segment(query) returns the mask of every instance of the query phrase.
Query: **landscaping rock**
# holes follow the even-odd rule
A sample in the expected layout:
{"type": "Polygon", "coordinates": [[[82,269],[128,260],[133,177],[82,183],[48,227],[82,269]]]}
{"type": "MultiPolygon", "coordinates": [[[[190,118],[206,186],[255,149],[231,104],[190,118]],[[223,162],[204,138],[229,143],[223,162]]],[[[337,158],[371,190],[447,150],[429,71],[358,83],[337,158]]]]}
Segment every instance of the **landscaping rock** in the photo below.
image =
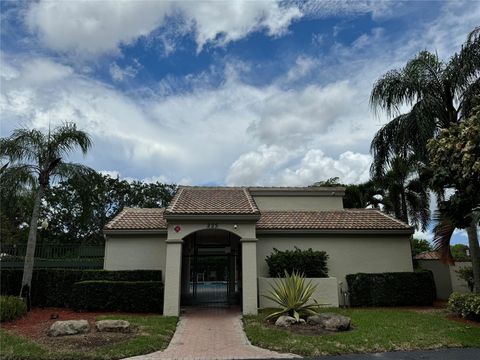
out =
{"type": "Polygon", "coordinates": [[[131,327],[129,322],[124,320],[99,320],[101,321],[96,321],[95,325],[97,330],[100,332],[118,332],[127,333],[131,331],[131,327]]]}
{"type": "Polygon", "coordinates": [[[311,316],[307,318],[307,323],[310,324],[320,325],[323,328],[330,331],[345,331],[350,329],[351,322],[350,318],[345,316],[332,313],[323,313],[311,316]]]}
{"type": "Polygon", "coordinates": [[[287,327],[297,322],[295,318],[290,316],[281,316],[276,320],[275,325],[278,326],[282,326],[287,327]]]}
{"type": "Polygon", "coordinates": [[[87,320],[69,320],[65,321],[57,321],[52,324],[48,332],[48,335],[53,337],[86,333],[90,331],[90,327],[87,320]]]}

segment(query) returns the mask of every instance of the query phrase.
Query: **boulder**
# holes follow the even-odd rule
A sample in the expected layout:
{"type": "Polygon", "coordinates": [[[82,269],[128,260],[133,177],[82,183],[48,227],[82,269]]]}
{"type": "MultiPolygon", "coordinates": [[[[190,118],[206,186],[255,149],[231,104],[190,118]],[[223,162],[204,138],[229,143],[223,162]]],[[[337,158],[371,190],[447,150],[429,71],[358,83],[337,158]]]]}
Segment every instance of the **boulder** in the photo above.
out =
{"type": "Polygon", "coordinates": [[[87,320],[69,320],[65,321],[55,321],[51,326],[47,335],[56,337],[58,336],[73,335],[77,334],[86,333],[90,331],[90,327],[87,320]]]}
{"type": "Polygon", "coordinates": [[[307,317],[307,323],[312,324],[319,325],[326,330],[333,331],[345,331],[350,329],[351,322],[351,318],[333,313],[323,313],[307,317]]]}
{"type": "Polygon", "coordinates": [[[101,321],[96,321],[95,325],[97,330],[100,332],[118,332],[127,333],[131,331],[131,327],[129,322],[124,320],[99,320],[101,321]]]}
{"type": "Polygon", "coordinates": [[[287,327],[298,322],[296,320],[294,317],[283,315],[285,316],[281,316],[276,320],[275,325],[278,326],[282,326],[287,327]]]}

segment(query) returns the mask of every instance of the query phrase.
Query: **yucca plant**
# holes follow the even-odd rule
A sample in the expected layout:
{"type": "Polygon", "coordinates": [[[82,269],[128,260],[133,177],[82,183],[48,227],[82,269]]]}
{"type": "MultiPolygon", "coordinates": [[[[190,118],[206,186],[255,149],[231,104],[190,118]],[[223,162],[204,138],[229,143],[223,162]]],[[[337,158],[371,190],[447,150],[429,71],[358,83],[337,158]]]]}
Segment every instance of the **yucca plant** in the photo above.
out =
{"type": "Polygon", "coordinates": [[[280,309],[268,315],[265,319],[269,319],[285,315],[293,316],[299,323],[301,316],[312,315],[316,315],[321,305],[313,298],[314,303],[308,303],[312,298],[312,296],[316,289],[316,285],[312,284],[310,280],[306,284],[304,275],[298,272],[294,271],[290,274],[285,270],[285,278],[278,280],[274,280],[274,285],[271,285],[271,290],[268,295],[262,295],[266,298],[274,302],[280,306],[280,309]]]}

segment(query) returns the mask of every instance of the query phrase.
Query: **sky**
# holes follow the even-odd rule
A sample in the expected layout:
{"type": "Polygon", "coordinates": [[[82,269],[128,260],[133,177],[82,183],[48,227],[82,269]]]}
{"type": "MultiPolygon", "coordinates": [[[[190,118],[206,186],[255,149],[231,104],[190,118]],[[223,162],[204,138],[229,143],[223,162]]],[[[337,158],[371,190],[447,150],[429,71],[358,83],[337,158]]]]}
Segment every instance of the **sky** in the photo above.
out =
{"type": "MultiPolygon", "coordinates": [[[[39,1],[1,1],[0,46],[0,136],[7,136],[17,127],[48,129],[64,122],[74,122],[93,137],[93,146],[87,156],[74,155],[71,160],[79,161],[101,172],[122,178],[196,185],[251,185],[304,186],[336,176],[343,183],[358,183],[368,180],[371,160],[369,145],[374,133],[390,119],[384,113],[374,113],[369,105],[369,95],[375,81],[389,70],[402,67],[407,60],[423,49],[433,51],[447,61],[460,47],[480,19],[480,1],[197,1],[39,1]]],[[[454,242],[466,242],[465,233],[457,232],[454,242]]],[[[417,235],[431,238],[431,231],[417,235]]]]}

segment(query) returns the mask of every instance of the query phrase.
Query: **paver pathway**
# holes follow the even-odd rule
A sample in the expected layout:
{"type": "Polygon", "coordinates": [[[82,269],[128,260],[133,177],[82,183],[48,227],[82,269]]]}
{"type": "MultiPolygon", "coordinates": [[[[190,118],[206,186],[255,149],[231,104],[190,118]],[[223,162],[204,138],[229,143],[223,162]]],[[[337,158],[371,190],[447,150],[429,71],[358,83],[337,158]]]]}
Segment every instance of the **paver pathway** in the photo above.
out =
{"type": "Polygon", "coordinates": [[[250,344],[243,330],[239,309],[198,308],[189,310],[181,316],[177,329],[167,349],[149,354],[132,357],[127,360],[186,359],[190,360],[205,359],[231,359],[278,358],[291,358],[299,356],[289,354],[283,354],[260,348],[250,344]]]}

